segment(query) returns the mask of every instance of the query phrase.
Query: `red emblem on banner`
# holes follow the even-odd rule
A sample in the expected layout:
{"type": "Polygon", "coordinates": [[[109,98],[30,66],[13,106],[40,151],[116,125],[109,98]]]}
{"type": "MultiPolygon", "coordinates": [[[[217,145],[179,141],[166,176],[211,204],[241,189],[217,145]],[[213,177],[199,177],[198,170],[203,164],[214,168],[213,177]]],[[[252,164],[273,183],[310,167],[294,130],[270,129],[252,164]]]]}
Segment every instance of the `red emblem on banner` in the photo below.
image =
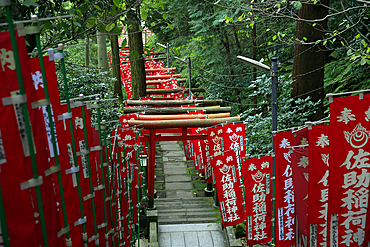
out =
{"type": "Polygon", "coordinates": [[[329,210],[328,219],[330,222],[330,242],[331,246],[367,246],[367,237],[365,237],[365,231],[368,225],[366,221],[368,210],[370,166],[369,160],[370,156],[370,95],[364,95],[362,100],[358,95],[341,98],[334,98],[333,103],[330,104],[330,132],[329,139],[333,145],[330,145],[329,188],[329,210]]]}
{"type": "Polygon", "coordinates": [[[224,152],[224,154],[217,157],[217,159],[215,163],[214,172],[216,182],[221,214],[222,222],[224,227],[239,224],[245,220],[245,213],[244,209],[242,192],[237,163],[234,154],[234,150],[229,150],[224,152]]]}

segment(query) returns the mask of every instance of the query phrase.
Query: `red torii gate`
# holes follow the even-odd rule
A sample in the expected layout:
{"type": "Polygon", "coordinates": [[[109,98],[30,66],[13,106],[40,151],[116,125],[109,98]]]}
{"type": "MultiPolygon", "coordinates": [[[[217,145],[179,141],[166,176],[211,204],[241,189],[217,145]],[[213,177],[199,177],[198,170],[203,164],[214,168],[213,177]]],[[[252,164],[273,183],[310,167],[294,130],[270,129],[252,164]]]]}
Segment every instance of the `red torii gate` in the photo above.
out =
{"type": "Polygon", "coordinates": [[[155,143],[158,141],[175,141],[198,140],[202,140],[207,139],[207,135],[188,135],[188,128],[209,127],[220,124],[224,123],[228,123],[240,121],[240,117],[229,117],[225,118],[197,119],[159,120],[155,121],[135,120],[128,120],[128,124],[130,127],[137,126],[143,127],[145,129],[149,129],[149,135],[145,135],[140,138],[141,142],[149,142],[149,151],[148,174],[148,196],[149,200],[148,205],[148,209],[154,209],[154,190],[155,168],[155,143]],[[167,133],[163,131],[168,129],[170,133],[176,133],[172,130],[177,129],[177,133],[181,133],[181,136],[168,136],[156,135],[156,129],[162,129],[161,133],[167,133]]]}

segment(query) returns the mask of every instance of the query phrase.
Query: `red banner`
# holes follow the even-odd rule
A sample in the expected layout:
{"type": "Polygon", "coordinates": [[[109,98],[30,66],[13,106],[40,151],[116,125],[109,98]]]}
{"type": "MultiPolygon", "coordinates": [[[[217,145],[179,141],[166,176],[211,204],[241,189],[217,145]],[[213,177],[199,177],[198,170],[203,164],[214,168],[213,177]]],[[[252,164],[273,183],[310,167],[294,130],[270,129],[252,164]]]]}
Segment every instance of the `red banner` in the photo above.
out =
{"type": "Polygon", "coordinates": [[[276,214],[275,218],[276,226],[275,238],[276,246],[283,247],[289,247],[295,244],[295,201],[294,190],[291,155],[288,148],[290,146],[294,143],[294,137],[291,131],[278,133],[274,136],[275,149],[275,173],[276,181],[275,179],[276,191],[276,214]]]}
{"type": "Polygon", "coordinates": [[[308,172],[309,162],[308,133],[308,129],[306,128],[296,132],[294,137],[295,147],[292,151],[292,161],[293,177],[294,191],[296,210],[296,216],[298,227],[298,231],[301,238],[302,245],[308,244],[308,227],[307,223],[308,205],[308,184],[309,176],[308,172]]]}
{"type": "Polygon", "coordinates": [[[311,246],[327,246],[327,242],[328,238],[327,233],[327,222],[328,200],[329,183],[328,185],[329,167],[329,133],[330,125],[320,125],[309,128],[309,158],[310,164],[308,168],[309,173],[308,190],[308,219],[310,242],[311,246]]]}
{"type": "Polygon", "coordinates": [[[224,227],[238,224],[245,221],[245,214],[243,202],[243,198],[240,181],[237,163],[234,154],[233,150],[224,151],[224,155],[220,155],[217,159],[214,169],[214,172],[216,183],[222,221],[224,227]]]}
{"type": "MultiPolygon", "coordinates": [[[[223,142],[223,131],[222,126],[217,126],[219,127],[212,127],[208,128],[208,138],[210,157],[210,166],[211,171],[215,169],[216,164],[216,160],[217,162],[219,156],[221,156],[223,151],[224,151],[223,142]]],[[[215,179],[213,179],[213,184],[215,187],[215,179]]],[[[214,178],[213,174],[212,177],[214,178]]]]}
{"type": "MultiPolygon", "coordinates": [[[[234,124],[235,123],[231,124],[223,125],[224,145],[224,149],[227,150],[233,150],[236,161],[238,165],[240,179],[241,177],[240,169],[241,167],[241,163],[242,157],[246,157],[245,133],[245,128],[244,123],[240,123],[234,124]]],[[[239,182],[242,184],[242,181],[239,182]]]]}
{"type": "MultiPolygon", "coordinates": [[[[54,118],[54,122],[59,159],[61,170],[64,194],[71,237],[74,243],[78,245],[83,245],[81,230],[77,231],[75,228],[74,224],[80,217],[79,211],[74,209],[79,206],[78,205],[77,187],[74,188],[71,174],[67,175],[65,171],[71,168],[70,160],[68,156],[67,142],[65,134],[66,123],[63,121],[58,121],[58,116],[60,116],[64,113],[61,109],[58,85],[56,74],[54,61],[49,61],[49,57],[44,57],[44,62],[51,106],[51,111],[54,118]]],[[[40,66],[39,58],[30,58],[31,73],[34,87],[37,95],[37,99],[39,100],[44,98],[44,88],[40,66]]],[[[55,159],[50,132],[50,128],[48,124],[49,121],[46,107],[44,106],[39,109],[44,117],[45,136],[48,144],[50,164],[51,166],[55,164],[55,159]]],[[[61,208],[59,208],[59,213],[61,220],[63,216],[61,208]]],[[[58,183],[55,182],[56,191],[59,191],[58,187],[58,183]]],[[[56,194],[60,205],[59,193],[56,193],[56,194]]],[[[73,183],[77,186],[75,178],[73,183]]]]}
{"type": "MultiPolygon", "coordinates": [[[[57,207],[52,178],[51,176],[44,176],[44,171],[50,167],[48,160],[47,145],[44,138],[45,135],[43,127],[43,118],[39,110],[31,107],[31,103],[37,102],[37,98],[34,86],[32,82],[31,73],[27,52],[26,45],[24,37],[17,37],[17,42],[19,57],[23,80],[24,90],[27,96],[27,106],[29,114],[30,123],[32,130],[33,140],[30,140],[34,146],[35,158],[39,175],[43,177],[43,183],[40,187],[44,214],[48,237],[49,244],[53,246],[61,246],[64,240],[57,237],[57,233],[60,229],[60,224],[57,207]]],[[[0,52],[2,69],[7,87],[11,95],[18,95],[20,91],[19,89],[12,46],[10,40],[10,36],[9,32],[3,32],[0,36],[0,52]]],[[[23,149],[24,165],[23,171],[13,171],[13,173],[20,172],[25,172],[27,178],[24,182],[32,178],[33,179],[30,152],[28,145],[28,138],[26,134],[25,122],[26,120],[23,114],[21,104],[12,104],[18,123],[11,127],[15,132],[20,134],[23,149]]],[[[27,200],[31,200],[35,223],[37,226],[37,235],[41,236],[39,212],[35,190],[32,186],[28,191],[29,195],[27,200]]],[[[19,209],[16,207],[8,208],[8,212],[16,210],[13,214],[17,214],[19,209]]],[[[14,196],[14,192],[8,191],[14,196]]],[[[20,234],[19,238],[24,238],[20,234]]],[[[21,232],[18,228],[17,232],[21,232]]],[[[29,243],[29,240],[24,239],[29,243]]],[[[20,186],[19,184],[13,186],[20,186]]]]}
{"type": "Polygon", "coordinates": [[[272,159],[271,155],[266,157],[247,159],[242,166],[244,185],[245,183],[245,195],[246,207],[247,221],[246,225],[247,241],[247,245],[261,244],[270,242],[272,238],[272,188],[271,184],[272,170],[272,159]]]}
{"type": "Polygon", "coordinates": [[[368,209],[370,165],[369,161],[370,151],[370,146],[368,141],[370,138],[370,95],[365,95],[362,97],[357,95],[348,97],[336,98],[330,104],[330,133],[329,137],[330,141],[333,145],[330,145],[329,188],[329,210],[328,219],[330,222],[330,242],[331,246],[367,246],[368,239],[365,235],[365,231],[369,225],[366,221],[368,213],[368,209]]]}

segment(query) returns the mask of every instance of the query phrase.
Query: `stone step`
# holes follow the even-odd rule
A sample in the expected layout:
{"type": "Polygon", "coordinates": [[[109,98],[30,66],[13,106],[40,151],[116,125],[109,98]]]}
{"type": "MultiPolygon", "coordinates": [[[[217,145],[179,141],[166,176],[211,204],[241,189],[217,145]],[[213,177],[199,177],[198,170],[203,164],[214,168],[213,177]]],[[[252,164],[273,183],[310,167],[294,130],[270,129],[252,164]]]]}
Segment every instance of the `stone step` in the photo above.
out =
{"type": "Polygon", "coordinates": [[[158,211],[158,214],[172,213],[176,213],[189,212],[189,213],[194,212],[214,212],[218,213],[219,211],[219,209],[217,208],[194,208],[190,209],[165,209],[158,211]]]}
{"type": "Polygon", "coordinates": [[[205,217],[189,218],[185,218],[167,217],[163,218],[158,217],[158,222],[160,225],[171,224],[189,224],[194,223],[192,224],[199,223],[211,223],[219,221],[221,219],[218,217],[205,217]]]}
{"type": "Polygon", "coordinates": [[[173,202],[205,202],[214,202],[213,198],[211,197],[195,197],[193,198],[184,200],[184,201],[180,199],[176,198],[164,198],[156,199],[155,201],[156,203],[173,202]]]}

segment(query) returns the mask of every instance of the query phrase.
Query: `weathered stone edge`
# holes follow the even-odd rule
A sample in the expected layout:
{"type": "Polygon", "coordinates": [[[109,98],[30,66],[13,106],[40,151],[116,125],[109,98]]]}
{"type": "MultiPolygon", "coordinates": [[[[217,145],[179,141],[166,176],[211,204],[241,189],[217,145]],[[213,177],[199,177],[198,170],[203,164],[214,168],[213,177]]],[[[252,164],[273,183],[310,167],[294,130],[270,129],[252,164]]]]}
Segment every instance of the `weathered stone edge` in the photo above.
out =
{"type": "Polygon", "coordinates": [[[224,228],[223,227],[223,232],[225,236],[228,246],[233,247],[242,247],[242,244],[240,239],[236,239],[235,234],[233,227],[234,226],[229,226],[224,228]]]}

